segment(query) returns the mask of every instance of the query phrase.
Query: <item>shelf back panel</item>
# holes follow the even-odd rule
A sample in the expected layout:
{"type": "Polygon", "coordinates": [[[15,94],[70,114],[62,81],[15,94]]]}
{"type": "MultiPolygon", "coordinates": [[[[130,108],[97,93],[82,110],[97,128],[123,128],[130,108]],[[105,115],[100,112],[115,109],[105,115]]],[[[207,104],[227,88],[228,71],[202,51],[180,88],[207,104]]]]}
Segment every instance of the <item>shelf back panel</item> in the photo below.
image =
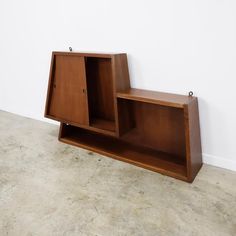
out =
{"type": "Polygon", "coordinates": [[[107,58],[98,58],[86,57],[86,73],[88,90],[89,108],[89,114],[91,123],[95,119],[101,119],[111,121],[115,121],[114,108],[114,92],[113,85],[112,72],[111,59],[107,58]]]}
{"type": "Polygon", "coordinates": [[[184,109],[163,106],[142,102],[134,101],[123,99],[118,99],[119,114],[119,119],[123,124],[126,128],[126,133],[124,130],[121,138],[125,140],[133,143],[137,145],[142,145],[165,152],[170,153],[179,157],[180,158],[185,158],[186,156],[184,124],[184,109]],[[123,115],[123,114],[125,114],[125,120],[123,115]]]}

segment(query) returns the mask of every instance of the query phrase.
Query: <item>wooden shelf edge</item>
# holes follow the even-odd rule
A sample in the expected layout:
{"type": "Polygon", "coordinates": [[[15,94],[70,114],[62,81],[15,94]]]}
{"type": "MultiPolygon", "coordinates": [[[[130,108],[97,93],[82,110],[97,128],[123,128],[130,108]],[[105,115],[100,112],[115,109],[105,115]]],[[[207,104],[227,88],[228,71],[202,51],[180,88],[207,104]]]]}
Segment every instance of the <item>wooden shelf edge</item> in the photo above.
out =
{"type": "Polygon", "coordinates": [[[96,53],[90,52],[77,52],[75,51],[71,52],[67,51],[69,52],[57,51],[53,51],[52,54],[54,55],[71,56],[79,56],[88,57],[103,58],[107,58],[111,59],[115,56],[120,55],[126,55],[126,53],[104,53],[94,52],[96,53]]]}
{"type": "Polygon", "coordinates": [[[59,142],[60,141],[64,143],[72,145],[88,150],[98,153],[106,157],[106,156],[121,161],[137,166],[143,168],[171,177],[188,182],[190,182],[186,175],[182,175],[178,173],[170,171],[170,170],[163,169],[159,167],[146,164],[147,163],[142,163],[134,161],[131,159],[126,158],[119,155],[117,155],[113,153],[101,150],[99,150],[88,145],[82,144],[76,141],[75,142],[72,138],[68,138],[62,137],[64,138],[59,138],[59,142]]]}
{"type": "Polygon", "coordinates": [[[90,127],[92,127],[103,130],[107,130],[109,133],[109,131],[111,132],[115,132],[115,121],[111,121],[98,118],[92,118],[90,122],[90,127]],[[102,128],[105,127],[104,129],[102,128]]]}
{"type": "Polygon", "coordinates": [[[44,117],[49,119],[53,119],[53,120],[67,124],[68,124],[72,125],[76,127],[83,128],[83,129],[92,131],[103,134],[114,137],[117,137],[117,133],[114,131],[105,130],[100,128],[95,127],[90,125],[84,125],[78,124],[70,121],[62,120],[64,119],[59,119],[55,117],[48,114],[45,114],[44,117]]]}
{"type": "Polygon", "coordinates": [[[124,99],[137,101],[149,103],[166,106],[178,108],[184,108],[184,106],[192,102],[192,100],[196,99],[196,97],[192,97],[181,95],[169,93],[159,92],[149,90],[135,89],[132,88],[128,90],[123,92],[119,92],[116,94],[117,98],[121,98],[124,99]]]}

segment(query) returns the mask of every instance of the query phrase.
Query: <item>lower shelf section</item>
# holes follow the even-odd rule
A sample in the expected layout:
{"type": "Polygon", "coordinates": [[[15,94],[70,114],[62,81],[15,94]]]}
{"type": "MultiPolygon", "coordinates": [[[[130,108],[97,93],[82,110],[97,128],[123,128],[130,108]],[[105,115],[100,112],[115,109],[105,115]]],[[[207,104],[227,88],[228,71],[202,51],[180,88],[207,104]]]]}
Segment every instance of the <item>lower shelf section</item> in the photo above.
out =
{"type": "Polygon", "coordinates": [[[139,146],[117,138],[107,136],[73,126],[69,126],[62,124],[59,140],[63,142],[87,149],[126,162],[148,169],[154,171],[177,178],[183,180],[187,181],[187,177],[186,164],[183,158],[179,158],[174,155],[162,152],[145,147],[139,146]]]}

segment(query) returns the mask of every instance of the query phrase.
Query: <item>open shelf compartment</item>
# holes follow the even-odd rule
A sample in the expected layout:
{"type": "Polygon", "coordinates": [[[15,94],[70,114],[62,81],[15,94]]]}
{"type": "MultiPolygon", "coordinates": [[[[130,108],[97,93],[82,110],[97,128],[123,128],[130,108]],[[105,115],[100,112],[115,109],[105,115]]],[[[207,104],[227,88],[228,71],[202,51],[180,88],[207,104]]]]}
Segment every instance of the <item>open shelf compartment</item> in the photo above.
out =
{"type": "Polygon", "coordinates": [[[180,108],[166,106],[122,98],[118,98],[117,101],[118,107],[120,134],[120,139],[121,139],[136,146],[141,146],[162,153],[169,153],[164,157],[170,162],[182,164],[186,170],[187,161],[186,150],[185,124],[184,115],[184,109],[180,108]],[[172,157],[168,160],[168,156],[172,157]]]}
{"type": "Polygon", "coordinates": [[[144,146],[136,145],[128,141],[122,140],[115,137],[108,136],[73,126],[64,124],[62,122],[59,138],[60,141],[94,151],[104,155],[107,155],[113,158],[133,164],[147,169],[169,175],[170,176],[184,180],[186,180],[186,168],[184,160],[175,156],[175,155],[163,152],[150,148],[144,146]]]}
{"type": "Polygon", "coordinates": [[[88,96],[89,116],[89,125],[102,130],[106,130],[111,132],[115,132],[115,123],[114,100],[114,94],[112,74],[112,67],[111,58],[86,57],[85,62],[86,71],[87,89],[88,96]]]}

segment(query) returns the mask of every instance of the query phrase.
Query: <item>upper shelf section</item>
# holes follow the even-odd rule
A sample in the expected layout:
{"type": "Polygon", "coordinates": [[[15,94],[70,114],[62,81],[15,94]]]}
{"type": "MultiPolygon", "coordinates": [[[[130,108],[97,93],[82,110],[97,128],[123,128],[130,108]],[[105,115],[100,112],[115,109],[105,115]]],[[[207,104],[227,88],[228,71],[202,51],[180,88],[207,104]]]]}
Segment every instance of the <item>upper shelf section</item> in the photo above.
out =
{"type": "Polygon", "coordinates": [[[119,127],[116,102],[116,92],[127,91],[130,87],[127,58],[125,53],[114,54],[70,52],[53,52],[52,55],[51,66],[49,78],[47,100],[45,110],[45,117],[61,122],[91,130],[108,135],[114,136],[118,136],[120,127],[119,127]]]}
{"type": "Polygon", "coordinates": [[[139,89],[134,89],[132,88],[124,92],[121,92],[117,93],[117,97],[120,98],[137,101],[150,103],[167,106],[179,108],[183,108],[184,106],[188,104],[195,99],[197,99],[195,97],[173,94],[161,92],[152,91],[139,89]]]}

